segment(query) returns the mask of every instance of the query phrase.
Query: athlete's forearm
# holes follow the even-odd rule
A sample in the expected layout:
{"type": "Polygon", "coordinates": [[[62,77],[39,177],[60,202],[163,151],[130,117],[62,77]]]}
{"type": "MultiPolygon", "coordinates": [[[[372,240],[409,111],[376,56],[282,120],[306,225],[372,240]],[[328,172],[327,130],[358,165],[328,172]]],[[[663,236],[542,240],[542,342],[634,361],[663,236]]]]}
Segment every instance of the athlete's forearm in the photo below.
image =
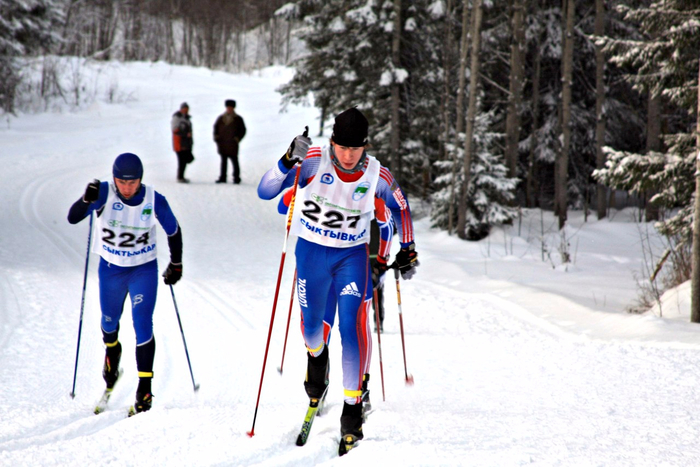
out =
{"type": "Polygon", "coordinates": [[[388,181],[381,177],[377,189],[377,196],[381,197],[385,202],[387,207],[390,209],[399,238],[402,247],[405,247],[414,242],[413,231],[413,223],[409,204],[401,189],[395,181],[391,180],[391,187],[395,188],[391,191],[388,181]]]}
{"type": "Polygon", "coordinates": [[[258,195],[261,199],[268,200],[275,198],[285,188],[292,185],[296,173],[297,167],[290,170],[285,167],[279,161],[276,166],[266,172],[263,176],[258,187],[258,195]]]}
{"type": "Polygon", "coordinates": [[[70,224],[76,224],[83,220],[89,214],[90,204],[83,201],[81,196],[71,207],[68,214],[67,219],[70,224]]]}
{"type": "Polygon", "coordinates": [[[176,233],[167,237],[170,253],[171,262],[177,264],[182,264],[182,254],[183,246],[181,229],[178,223],[178,227],[176,233]]]}

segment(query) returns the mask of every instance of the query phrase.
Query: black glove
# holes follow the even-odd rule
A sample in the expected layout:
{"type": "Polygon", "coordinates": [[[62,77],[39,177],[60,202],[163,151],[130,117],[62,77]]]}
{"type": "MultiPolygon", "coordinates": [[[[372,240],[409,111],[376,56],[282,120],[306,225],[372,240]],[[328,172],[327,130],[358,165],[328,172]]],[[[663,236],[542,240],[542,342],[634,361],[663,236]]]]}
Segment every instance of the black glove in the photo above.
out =
{"type": "Polygon", "coordinates": [[[411,243],[407,248],[402,248],[396,256],[395,262],[404,280],[410,280],[416,272],[415,268],[420,265],[417,259],[417,253],[415,250],[415,244],[411,243]]]}
{"type": "Polygon", "coordinates": [[[163,274],[164,280],[165,285],[173,285],[181,279],[182,275],[182,263],[176,263],[170,262],[167,268],[163,274]]]}
{"type": "Polygon", "coordinates": [[[85,192],[82,199],[86,203],[92,203],[98,200],[99,196],[100,185],[101,181],[96,179],[87,185],[85,192]]]}
{"type": "Polygon", "coordinates": [[[378,255],[372,264],[372,274],[373,288],[377,288],[381,281],[382,277],[387,270],[388,269],[387,258],[378,255]]]}
{"type": "Polygon", "coordinates": [[[303,161],[312,142],[308,135],[308,126],[306,126],[303,134],[296,136],[285,153],[280,160],[287,169],[293,168],[297,163],[301,163],[303,161]]]}

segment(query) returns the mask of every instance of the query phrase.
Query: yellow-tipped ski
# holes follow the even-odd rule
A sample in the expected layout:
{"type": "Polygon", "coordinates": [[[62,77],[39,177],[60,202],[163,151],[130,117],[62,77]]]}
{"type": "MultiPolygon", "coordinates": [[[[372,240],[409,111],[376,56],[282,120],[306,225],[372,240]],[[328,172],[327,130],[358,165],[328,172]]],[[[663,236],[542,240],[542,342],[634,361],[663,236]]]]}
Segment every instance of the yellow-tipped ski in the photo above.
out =
{"type": "Polygon", "coordinates": [[[109,388],[111,389],[105,389],[105,390],[101,398],[98,402],[94,410],[94,414],[99,414],[105,411],[112,393],[113,389],[109,388]]]}
{"type": "Polygon", "coordinates": [[[99,414],[105,411],[114,388],[119,380],[123,372],[123,371],[120,367],[117,374],[117,378],[112,388],[106,388],[104,391],[102,396],[98,402],[94,410],[94,414],[99,414]]]}
{"type": "Polygon", "coordinates": [[[315,417],[319,410],[319,399],[311,399],[301,430],[297,438],[296,445],[301,446],[305,445],[309,435],[315,417]]]}

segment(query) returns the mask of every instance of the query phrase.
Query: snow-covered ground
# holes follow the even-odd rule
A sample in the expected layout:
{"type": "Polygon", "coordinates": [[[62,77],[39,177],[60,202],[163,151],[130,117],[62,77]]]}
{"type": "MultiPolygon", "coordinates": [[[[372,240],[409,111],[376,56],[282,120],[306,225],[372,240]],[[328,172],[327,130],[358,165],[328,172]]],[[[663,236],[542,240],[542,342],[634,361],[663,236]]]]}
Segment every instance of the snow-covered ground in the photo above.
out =
{"type": "MultiPolygon", "coordinates": [[[[565,235],[574,262],[562,267],[558,252],[562,238],[550,213],[527,211],[522,220],[478,243],[467,243],[430,228],[425,206],[415,199],[417,248],[422,262],[415,279],[401,284],[407,367],[416,384],[406,386],[394,280],[387,278],[385,332],[382,336],[383,381],[375,335],[371,388],[374,410],[365,425],[365,440],[345,458],[336,457],[342,396],[338,335],[331,346],[332,371],[327,413],[316,420],[307,446],[294,446],[307,403],[302,384],[306,361],[296,305],[292,317],[283,374],[279,374],[294,266],[291,241],[253,437],[245,435],[252,426],[284,233],[284,221],[276,212],[276,203],[257,199],[256,183],[304,127],[319,128],[314,108],[292,106],[287,113],[278,113],[280,98],[273,89],[290,78],[292,71],[275,67],[244,76],[157,63],[103,64],[98,78],[131,98],[110,105],[100,97],[83,109],[18,116],[0,129],[0,192],[3,205],[0,226],[0,465],[336,465],[619,466],[700,465],[700,327],[688,323],[687,288],[666,301],[663,312],[638,315],[624,312],[637,296],[636,275],[641,275],[643,239],[652,226],[634,223],[632,211],[617,212],[601,222],[572,211],[565,235]],[[153,410],[126,419],[137,386],[133,333],[128,305],[121,323],[124,373],[106,413],[91,414],[103,386],[96,257],[90,258],[75,399],[71,398],[88,230],[88,220],[74,227],[66,222],[67,210],[93,178],[108,179],[114,157],[130,150],[145,161],[145,180],[166,196],[181,224],[184,237],[184,279],[174,287],[198,391],[194,392],[170,290],[161,284],[155,315],[156,354],[153,410]],[[241,146],[242,185],[216,185],[219,161],[210,131],[227,98],[236,99],[249,131],[241,146]],[[188,102],[193,116],[196,160],[187,170],[190,185],[175,184],[176,161],[170,145],[169,118],[183,100],[188,102]]],[[[167,248],[160,248],[160,269],[167,265],[167,248]]]]}

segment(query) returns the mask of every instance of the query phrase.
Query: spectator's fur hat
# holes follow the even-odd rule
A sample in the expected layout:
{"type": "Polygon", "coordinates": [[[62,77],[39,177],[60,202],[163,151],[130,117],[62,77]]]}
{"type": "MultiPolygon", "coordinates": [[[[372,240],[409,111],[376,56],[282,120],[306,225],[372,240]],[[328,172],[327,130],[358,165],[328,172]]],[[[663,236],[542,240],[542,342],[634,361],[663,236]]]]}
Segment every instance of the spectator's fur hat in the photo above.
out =
{"type": "Polygon", "coordinates": [[[225,102],[225,107],[230,107],[235,108],[236,106],[236,101],[232,99],[227,99],[225,102]]]}

